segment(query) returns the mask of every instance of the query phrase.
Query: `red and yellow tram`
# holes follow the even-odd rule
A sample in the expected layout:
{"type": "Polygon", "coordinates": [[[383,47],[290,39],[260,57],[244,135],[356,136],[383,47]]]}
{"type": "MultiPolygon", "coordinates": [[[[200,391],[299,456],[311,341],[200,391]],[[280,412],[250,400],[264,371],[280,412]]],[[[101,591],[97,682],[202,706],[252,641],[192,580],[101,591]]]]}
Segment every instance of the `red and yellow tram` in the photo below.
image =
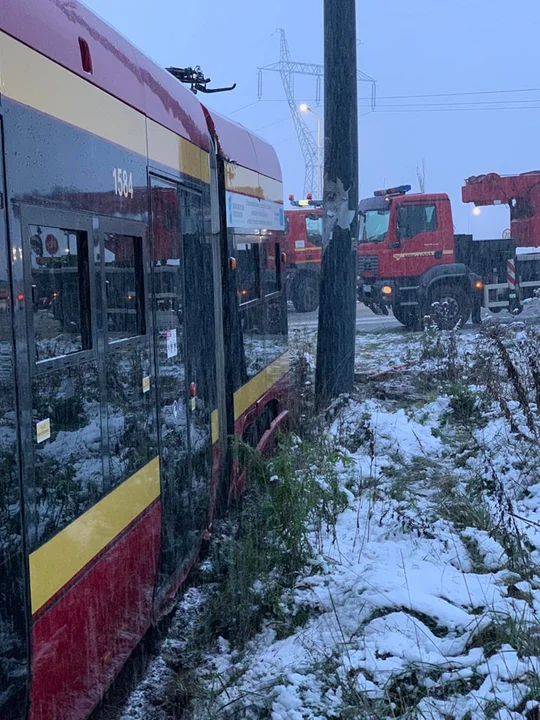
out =
{"type": "Polygon", "coordinates": [[[164,611],[186,575],[211,522],[216,495],[229,493],[228,440],[235,433],[263,449],[286,418],[287,372],[287,330],[280,257],[283,216],[281,173],[275,152],[267,143],[201,105],[196,97],[75,0],[4,0],[0,21],[0,718],[43,720],[77,720],[89,715],[147,629],[164,611]]]}

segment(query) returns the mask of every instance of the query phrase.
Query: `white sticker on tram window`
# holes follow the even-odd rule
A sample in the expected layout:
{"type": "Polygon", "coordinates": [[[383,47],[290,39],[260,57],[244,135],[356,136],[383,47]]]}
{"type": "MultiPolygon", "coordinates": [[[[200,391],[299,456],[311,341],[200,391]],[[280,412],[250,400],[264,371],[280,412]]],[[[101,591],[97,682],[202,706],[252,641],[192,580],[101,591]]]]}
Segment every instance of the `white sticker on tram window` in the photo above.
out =
{"type": "Polygon", "coordinates": [[[142,385],[143,393],[149,392],[150,388],[150,376],[145,376],[142,381],[142,385]]]}
{"type": "Polygon", "coordinates": [[[177,339],[177,333],[176,329],[172,329],[167,331],[167,358],[171,358],[177,356],[178,352],[177,339]]]}
{"type": "Polygon", "coordinates": [[[50,419],[48,418],[41,421],[36,424],[36,434],[37,442],[40,443],[50,438],[51,434],[50,419]]]}

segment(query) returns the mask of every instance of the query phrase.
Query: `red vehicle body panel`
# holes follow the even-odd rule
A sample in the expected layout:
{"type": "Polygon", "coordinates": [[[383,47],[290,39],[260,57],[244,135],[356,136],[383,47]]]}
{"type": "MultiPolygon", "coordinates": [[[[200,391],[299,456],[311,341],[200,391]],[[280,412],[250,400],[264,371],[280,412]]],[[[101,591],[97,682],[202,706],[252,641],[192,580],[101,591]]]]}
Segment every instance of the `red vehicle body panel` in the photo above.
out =
{"type": "MultiPolygon", "coordinates": [[[[197,559],[200,549],[196,553],[192,558],[189,558],[185,565],[180,569],[178,574],[165,596],[157,608],[157,618],[164,614],[166,614],[178,591],[188,576],[197,559]]],[[[220,478],[220,455],[218,443],[214,443],[212,450],[212,484],[208,512],[207,527],[210,528],[212,524],[215,510],[217,489],[220,478]]]]}
{"type": "Polygon", "coordinates": [[[270,403],[274,402],[282,406],[288,396],[290,379],[287,373],[264,394],[244,413],[235,421],[235,433],[241,438],[246,430],[270,403]]]}
{"type": "Polygon", "coordinates": [[[86,717],[100,700],[104,689],[109,685],[151,623],[153,594],[156,580],[161,528],[160,501],[156,501],[88,567],[83,570],[70,587],[55,598],[39,613],[32,630],[33,656],[31,720],[51,720],[55,718],[78,720],[86,717]]]}
{"type": "Polygon", "coordinates": [[[2,0],[2,28],[9,34],[146,115],[153,120],[204,149],[209,151],[209,137],[202,107],[195,96],[168,72],[151,61],[108,25],[76,0],[2,0]],[[79,38],[87,41],[92,60],[92,75],[83,71],[79,38]]]}
{"type": "Polygon", "coordinates": [[[286,232],[283,243],[285,251],[287,255],[286,267],[302,265],[308,263],[318,270],[321,262],[322,252],[322,248],[314,244],[309,240],[306,228],[306,215],[322,216],[322,209],[310,208],[305,210],[293,210],[285,211],[285,217],[288,224],[286,227],[286,232]]]}
{"type": "MultiPolygon", "coordinates": [[[[32,668],[30,717],[34,720],[81,720],[90,713],[154,618],[154,590],[156,586],[161,536],[161,506],[158,498],[35,614],[32,627],[32,668]]],[[[126,40],[75,0],[5,0],[2,4],[2,30],[163,126],[207,151],[212,150],[204,109],[195,96],[173,77],[144,56],[126,40]],[[92,62],[92,74],[86,73],[82,66],[80,38],[88,43],[92,62]]],[[[265,177],[281,182],[281,171],[275,150],[264,141],[214,112],[206,111],[213,121],[224,157],[259,174],[262,183],[265,177]]],[[[286,375],[237,419],[237,427],[242,430],[273,400],[281,404],[287,395],[288,380],[286,375]]],[[[219,469],[218,450],[214,445],[211,507],[207,510],[211,519],[219,469]]],[[[170,593],[176,591],[191,567],[194,557],[179,571],[170,593]]],[[[99,200],[97,192],[92,198],[79,195],[77,202],[87,210],[99,200]]],[[[147,210],[147,196],[140,194],[140,216],[147,210]]],[[[101,198],[101,212],[107,212],[106,202],[101,198]]],[[[111,191],[111,208],[115,204],[111,191]]]]}
{"type": "Polygon", "coordinates": [[[511,209],[511,237],[518,247],[535,247],[540,246],[540,171],[533,171],[514,176],[503,176],[493,173],[468,178],[462,189],[462,200],[466,203],[472,202],[477,206],[500,204],[509,204],[511,209]]]}
{"type": "MultiPolygon", "coordinates": [[[[377,277],[382,278],[398,278],[415,277],[423,274],[426,270],[435,265],[454,263],[454,232],[450,200],[446,194],[430,194],[416,195],[400,195],[391,199],[389,225],[386,237],[382,242],[370,243],[358,243],[358,256],[377,256],[378,260],[377,277]],[[398,208],[403,205],[416,205],[414,204],[435,205],[437,214],[437,230],[433,232],[425,232],[399,242],[397,238],[397,224],[398,208]]],[[[361,271],[361,277],[366,280],[374,278],[374,271],[361,271]]]]}
{"type": "Polygon", "coordinates": [[[219,143],[220,154],[229,161],[255,171],[270,178],[281,181],[282,177],[280,164],[275,150],[269,143],[248,131],[245,127],[222,116],[213,110],[205,107],[205,111],[219,143]]]}

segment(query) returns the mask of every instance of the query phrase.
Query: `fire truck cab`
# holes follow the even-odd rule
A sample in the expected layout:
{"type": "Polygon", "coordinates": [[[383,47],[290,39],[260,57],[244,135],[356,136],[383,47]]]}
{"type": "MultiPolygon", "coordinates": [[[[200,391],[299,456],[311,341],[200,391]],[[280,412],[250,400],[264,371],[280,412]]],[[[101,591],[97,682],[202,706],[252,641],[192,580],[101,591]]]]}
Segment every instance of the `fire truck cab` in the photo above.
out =
{"type": "Polygon", "coordinates": [[[473,319],[479,319],[482,285],[481,279],[457,256],[450,200],[446,194],[409,194],[410,185],[402,186],[375,191],[373,197],[362,200],[359,205],[358,284],[358,296],[374,313],[387,314],[391,307],[397,320],[412,328],[420,327],[425,315],[435,308],[437,323],[442,327],[454,327],[458,322],[465,323],[473,312],[473,319]]]}

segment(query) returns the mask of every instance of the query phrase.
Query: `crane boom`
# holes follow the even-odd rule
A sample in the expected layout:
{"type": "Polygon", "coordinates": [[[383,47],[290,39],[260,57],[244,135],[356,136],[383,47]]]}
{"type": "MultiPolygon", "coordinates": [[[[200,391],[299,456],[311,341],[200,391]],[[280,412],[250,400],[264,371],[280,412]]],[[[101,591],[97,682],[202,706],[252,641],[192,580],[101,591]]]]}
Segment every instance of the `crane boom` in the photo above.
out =
{"type": "Polygon", "coordinates": [[[510,207],[511,237],[515,240],[518,247],[540,247],[540,171],[531,171],[517,175],[502,176],[496,173],[490,173],[468,178],[462,188],[462,200],[466,203],[471,202],[478,206],[505,204],[510,207]]]}

